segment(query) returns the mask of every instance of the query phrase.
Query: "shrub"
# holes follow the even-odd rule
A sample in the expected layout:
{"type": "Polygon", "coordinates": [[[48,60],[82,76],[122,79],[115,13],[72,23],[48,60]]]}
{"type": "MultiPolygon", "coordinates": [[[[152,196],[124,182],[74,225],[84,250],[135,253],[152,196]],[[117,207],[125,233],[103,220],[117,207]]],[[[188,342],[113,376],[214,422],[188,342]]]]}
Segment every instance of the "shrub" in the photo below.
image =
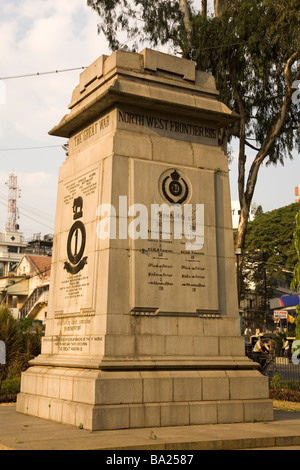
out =
{"type": "Polygon", "coordinates": [[[17,398],[17,395],[20,391],[20,377],[14,377],[16,378],[8,379],[4,380],[1,385],[0,390],[0,403],[12,403],[16,402],[17,398]]]}
{"type": "Polygon", "coordinates": [[[293,402],[300,402],[300,391],[292,390],[286,389],[288,388],[285,388],[281,389],[274,389],[270,390],[270,398],[274,400],[284,401],[293,402]]]}
{"type": "Polygon", "coordinates": [[[286,401],[293,402],[300,402],[300,384],[291,381],[285,382],[281,374],[275,374],[270,381],[270,398],[274,400],[286,401]]]}
{"type": "Polygon", "coordinates": [[[20,377],[14,377],[16,378],[8,379],[4,380],[1,385],[0,392],[0,396],[7,395],[11,395],[18,394],[20,391],[20,377]]]}
{"type": "Polygon", "coordinates": [[[1,396],[0,394],[0,403],[15,403],[17,400],[17,394],[13,394],[15,395],[5,395],[1,396]]]}
{"type": "Polygon", "coordinates": [[[20,375],[22,371],[26,370],[28,367],[28,362],[40,353],[41,345],[41,339],[43,332],[43,327],[41,323],[30,319],[26,319],[21,321],[15,319],[8,308],[4,307],[0,307],[0,340],[4,341],[6,348],[6,365],[0,369],[0,381],[8,378],[12,378],[20,375]]]}
{"type": "Polygon", "coordinates": [[[291,381],[287,381],[286,383],[285,381],[285,387],[291,390],[299,391],[300,393],[300,383],[295,382],[291,381]]]}
{"type": "Polygon", "coordinates": [[[270,389],[281,389],[284,387],[284,383],[283,378],[281,374],[275,374],[270,381],[270,389]]]}
{"type": "Polygon", "coordinates": [[[6,365],[1,368],[0,373],[0,380],[8,377],[10,370],[16,369],[19,362],[20,356],[20,351],[22,347],[22,335],[19,328],[18,322],[12,315],[9,309],[5,307],[0,307],[0,340],[4,341],[6,348],[6,365]]]}

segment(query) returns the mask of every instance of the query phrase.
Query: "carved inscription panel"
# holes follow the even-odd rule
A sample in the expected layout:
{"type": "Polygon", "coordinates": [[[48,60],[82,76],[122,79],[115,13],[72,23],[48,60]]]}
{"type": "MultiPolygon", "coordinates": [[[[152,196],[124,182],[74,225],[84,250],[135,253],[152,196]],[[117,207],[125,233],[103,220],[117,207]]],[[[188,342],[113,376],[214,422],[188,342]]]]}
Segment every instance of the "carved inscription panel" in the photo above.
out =
{"type": "Polygon", "coordinates": [[[80,315],[85,314],[89,315],[94,313],[95,293],[95,269],[96,257],[94,252],[96,244],[96,211],[99,194],[99,167],[94,167],[85,172],[67,180],[63,184],[62,205],[60,214],[62,231],[59,235],[59,261],[57,269],[57,278],[59,294],[56,300],[55,313],[56,317],[68,315],[80,315]]]}
{"type": "Polygon", "coordinates": [[[158,112],[154,112],[132,107],[121,107],[117,109],[116,122],[118,128],[121,129],[134,131],[143,134],[159,135],[163,137],[210,145],[213,146],[218,146],[218,131],[216,127],[213,123],[204,123],[197,120],[188,119],[179,115],[172,115],[158,112]]]}
{"type": "Polygon", "coordinates": [[[133,312],[142,311],[148,312],[173,313],[196,313],[200,311],[215,312],[219,310],[215,214],[214,177],[212,173],[206,174],[201,170],[173,168],[167,169],[162,165],[153,165],[143,162],[134,161],[132,167],[134,194],[134,201],[138,201],[140,196],[147,194],[147,202],[148,214],[140,215],[140,225],[142,230],[148,229],[148,238],[131,240],[131,256],[132,262],[131,277],[132,281],[131,302],[133,312]],[[182,204],[175,201],[174,211],[170,211],[170,218],[167,210],[173,205],[166,202],[161,186],[163,181],[167,192],[172,193],[172,197],[184,200],[182,204]],[[153,207],[165,208],[166,212],[160,211],[159,217],[153,218],[153,207]],[[141,174],[147,174],[147,181],[140,177],[141,174]],[[153,187],[145,190],[145,185],[153,187]],[[166,180],[169,170],[170,178],[166,180]]]}
{"type": "Polygon", "coordinates": [[[61,318],[56,320],[56,326],[61,333],[52,337],[43,337],[43,348],[47,348],[47,350],[54,354],[71,355],[84,355],[103,354],[104,343],[102,335],[90,335],[94,328],[93,320],[94,322],[94,317],[75,317],[73,318],[70,317],[66,318],[61,318]]]}

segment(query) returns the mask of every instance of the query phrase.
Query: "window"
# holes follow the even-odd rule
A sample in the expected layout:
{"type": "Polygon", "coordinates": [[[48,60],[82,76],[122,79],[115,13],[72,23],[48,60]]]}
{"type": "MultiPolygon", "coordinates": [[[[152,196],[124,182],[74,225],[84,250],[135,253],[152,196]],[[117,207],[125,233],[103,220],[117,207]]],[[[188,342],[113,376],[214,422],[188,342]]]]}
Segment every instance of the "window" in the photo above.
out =
{"type": "Polygon", "coordinates": [[[18,297],[16,296],[12,296],[12,308],[17,308],[18,297]]]}
{"type": "Polygon", "coordinates": [[[8,253],[18,253],[18,247],[16,246],[8,246],[8,253]]]}

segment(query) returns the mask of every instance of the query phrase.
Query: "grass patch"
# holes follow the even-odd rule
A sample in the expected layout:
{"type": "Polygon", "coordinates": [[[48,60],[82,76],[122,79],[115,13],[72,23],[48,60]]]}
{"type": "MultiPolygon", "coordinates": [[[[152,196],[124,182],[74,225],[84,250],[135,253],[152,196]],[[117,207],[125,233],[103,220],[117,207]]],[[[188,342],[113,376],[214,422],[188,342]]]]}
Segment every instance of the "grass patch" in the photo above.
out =
{"type": "Polygon", "coordinates": [[[292,412],[299,412],[300,414],[300,403],[294,402],[290,402],[277,400],[273,400],[273,406],[275,410],[287,411],[292,412]]]}

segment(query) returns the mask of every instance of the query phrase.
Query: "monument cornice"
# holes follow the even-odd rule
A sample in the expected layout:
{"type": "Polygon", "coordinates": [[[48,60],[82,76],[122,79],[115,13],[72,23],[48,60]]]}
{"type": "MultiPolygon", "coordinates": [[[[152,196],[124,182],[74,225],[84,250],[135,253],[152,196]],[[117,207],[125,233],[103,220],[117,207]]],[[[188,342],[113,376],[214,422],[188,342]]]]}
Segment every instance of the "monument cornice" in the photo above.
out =
{"type": "MultiPolygon", "coordinates": [[[[219,92],[213,88],[208,86],[202,86],[187,82],[175,76],[170,79],[160,75],[161,72],[155,74],[144,71],[142,73],[130,70],[123,67],[119,67],[117,66],[105,76],[99,78],[88,85],[83,87],[80,84],[74,91],[71,102],[69,105],[69,109],[73,109],[77,106],[90,95],[94,93],[99,88],[103,86],[112,79],[117,76],[130,77],[133,82],[137,80],[140,82],[144,81],[154,85],[157,84],[161,87],[163,85],[167,86],[172,89],[178,90],[182,89],[188,93],[196,91],[199,95],[206,96],[212,99],[219,96],[219,92]]],[[[199,72],[201,74],[210,75],[209,73],[199,72]]]]}
{"type": "MultiPolygon", "coordinates": [[[[139,106],[153,110],[174,112],[186,114],[193,118],[201,120],[205,119],[214,120],[219,128],[225,127],[239,118],[237,114],[217,99],[218,93],[214,86],[214,81],[208,73],[195,71],[195,82],[184,79],[184,77],[165,70],[149,71],[142,67],[142,71],[130,69],[130,63],[122,66],[118,65],[119,54],[123,58],[124,51],[116,51],[114,66],[106,72],[105,68],[106,60],[104,55],[98,61],[83,72],[80,83],[74,91],[69,109],[71,110],[69,114],[63,117],[60,123],[51,130],[48,134],[68,138],[97,118],[107,110],[119,104],[131,104],[138,100],[139,106]],[[100,72],[95,73],[90,68],[100,67],[99,62],[102,66],[100,72]],[[85,74],[89,74],[89,78],[85,74]]],[[[191,61],[185,62],[191,67],[191,61]]],[[[190,70],[188,77],[192,76],[190,70]]],[[[131,58],[131,54],[125,57],[131,58]]]]}
{"type": "MultiPolygon", "coordinates": [[[[86,103],[83,101],[80,107],[64,117],[61,122],[48,133],[57,136],[69,138],[79,130],[98,117],[108,109],[119,103],[123,103],[130,104],[137,99],[137,94],[133,89],[133,83],[118,77],[112,84],[104,89],[99,89],[97,96],[92,98],[86,103]]],[[[192,100],[190,94],[186,104],[183,99],[184,95],[180,94],[180,100],[174,99],[174,92],[168,92],[166,89],[163,100],[155,96],[155,91],[148,86],[139,85],[139,90],[144,87],[144,91],[148,90],[148,93],[139,96],[139,106],[160,111],[171,111],[185,113],[190,117],[201,120],[205,119],[212,120],[216,123],[219,128],[224,127],[238,119],[238,115],[227,108],[223,103],[203,97],[195,95],[192,100]]]]}

